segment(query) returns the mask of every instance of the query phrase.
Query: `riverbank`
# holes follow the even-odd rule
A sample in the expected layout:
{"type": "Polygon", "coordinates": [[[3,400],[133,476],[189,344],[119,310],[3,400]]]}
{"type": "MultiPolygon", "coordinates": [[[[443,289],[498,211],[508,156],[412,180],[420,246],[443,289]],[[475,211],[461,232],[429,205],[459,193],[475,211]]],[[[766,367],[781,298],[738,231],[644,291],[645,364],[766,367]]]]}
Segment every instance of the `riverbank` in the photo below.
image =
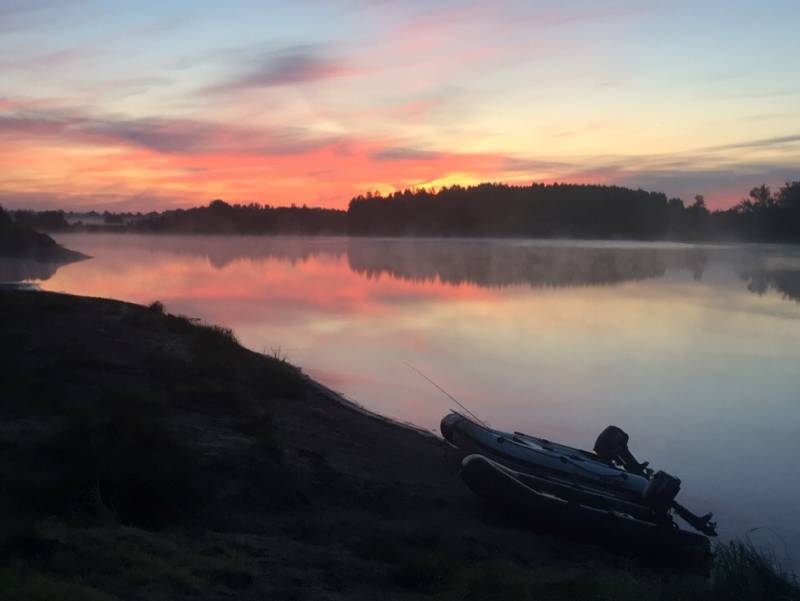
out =
{"type": "Polygon", "coordinates": [[[55,242],[51,237],[19,223],[15,223],[4,209],[0,206],[0,259],[26,260],[41,263],[68,263],[88,259],[86,255],[63,247],[55,242]]]}
{"type": "Polygon", "coordinates": [[[457,456],[439,439],[368,413],[308,378],[279,357],[266,357],[240,347],[230,331],[169,314],[158,304],[148,307],[108,300],[28,291],[0,291],[0,360],[5,372],[0,437],[0,474],[2,478],[0,540],[6,567],[0,570],[0,593],[6,599],[261,599],[508,598],[609,599],[715,598],[701,579],[662,571],[579,543],[531,533],[487,511],[459,480],[457,456]]]}

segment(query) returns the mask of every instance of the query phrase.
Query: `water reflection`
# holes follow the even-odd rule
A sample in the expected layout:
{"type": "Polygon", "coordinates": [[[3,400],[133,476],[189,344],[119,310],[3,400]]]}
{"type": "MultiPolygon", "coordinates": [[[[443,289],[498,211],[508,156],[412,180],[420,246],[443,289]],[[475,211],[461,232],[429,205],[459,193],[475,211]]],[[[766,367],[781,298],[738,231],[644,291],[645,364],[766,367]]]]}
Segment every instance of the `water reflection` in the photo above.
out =
{"type": "Polygon", "coordinates": [[[697,248],[611,247],[606,244],[546,246],[541,243],[476,241],[471,242],[386,240],[380,241],[350,240],[347,251],[348,261],[352,270],[371,278],[383,275],[419,282],[437,280],[451,285],[474,284],[483,287],[503,287],[521,285],[557,287],[604,285],[662,277],[670,270],[688,270],[696,280],[701,279],[708,259],[706,251],[697,248]]]}
{"type": "Polygon", "coordinates": [[[64,263],[44,263],[28,259],[20,259],[0,258],[0,283],[6,283],[25,282],[33,280],[46,280],[53,276],[64,263]]]}
{"type": "MultiPolygon", "coordinates": [[[[687,272],[696,281],[701,281],[709,262],[726,265],[736,272],[749,291],[761,295],[774,289],[787,299],[800,301],[800,252],[790,247],[712,247],[663,244],[551,241],[441,240],[317,238],[278,237],[146,236],[94,235],[95,241],[102,247],[113,246],[116,241],[129,250],[147,251],[153,248],[179,256],[203,257],[215,268],[222,269],[238,261],[280,260],[292,265],[318,258],[338,260],[344,258],[352,272],[370,279],[385,277],[419,283],[435,281],[454,286],[469,284],[484,288],[498,288],[523,285],[535,287],[598,286],[665,277],[669,273],[687,272]]],[[[48,280],[61,265],[0,259],[0,281],[48,280]]]]}
{"type": "Polygon", "coordinates": [[[800,271],[778,270],[768,270],[764,268],[747,268],[738,270],[741,279],[745,282],[749,291],[762,296],[770,290],[775,290],[781,294],[785,299],[790,299],[796,301],[800,301],[800,271]]]}

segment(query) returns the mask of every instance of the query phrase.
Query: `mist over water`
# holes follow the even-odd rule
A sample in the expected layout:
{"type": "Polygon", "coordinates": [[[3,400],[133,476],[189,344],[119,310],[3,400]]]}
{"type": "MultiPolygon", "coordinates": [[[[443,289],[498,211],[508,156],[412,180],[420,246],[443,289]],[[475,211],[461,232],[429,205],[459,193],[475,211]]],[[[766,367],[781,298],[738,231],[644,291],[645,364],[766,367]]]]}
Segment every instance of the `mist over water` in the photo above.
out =
{"type": "Polygon", "coordinates": [[[433,240],[71,235],[60,235],[57,241],[94,259],[22,276],[46,289],[146,303],[161,299],[168,310],[232,327],[244,345],[261,352],[279,352],[323,382],[369,408],[433,430],[453,404],[403,363],[415,365],[496,428],[525,431],[588,449],[604,426],[615,423],[630,433],[633,453],[684,480],[680,498],[697,511],[715,511],[724,536],[743,535],[755,527],[754,539],[771,543],[782,556],[785,543],[797,567],[800,550],[796,505],[800,487],[800,402],[800,248],[780,246],[700,246],[658,243],[491,240],[433,240]]]}

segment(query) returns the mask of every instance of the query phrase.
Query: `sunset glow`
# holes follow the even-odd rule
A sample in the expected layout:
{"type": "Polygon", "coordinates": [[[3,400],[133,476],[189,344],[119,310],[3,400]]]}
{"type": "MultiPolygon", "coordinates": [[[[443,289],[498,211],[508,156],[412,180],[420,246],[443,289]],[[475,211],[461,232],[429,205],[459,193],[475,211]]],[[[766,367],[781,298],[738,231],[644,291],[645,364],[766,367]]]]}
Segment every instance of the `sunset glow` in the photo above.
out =
{"type": "Polygon", "coordinates": [[[344,208],[352,196],[369,191],[497,181],[610,183],[661,191],[685,199],[704,193],[712,208],[732,206],[753,186],[796,179],[800,155],[800,89],[795,80],[800,14],[794,1],[657,3],[651,0],[555,2],[427,2],[375,3],[363,1],[274,3],[244,1],[111,4],[98,1],[0,0],[0,203],[11,208],[146,210],[203,204],[216,197],[235,203],[302,204],[344,208]]]}

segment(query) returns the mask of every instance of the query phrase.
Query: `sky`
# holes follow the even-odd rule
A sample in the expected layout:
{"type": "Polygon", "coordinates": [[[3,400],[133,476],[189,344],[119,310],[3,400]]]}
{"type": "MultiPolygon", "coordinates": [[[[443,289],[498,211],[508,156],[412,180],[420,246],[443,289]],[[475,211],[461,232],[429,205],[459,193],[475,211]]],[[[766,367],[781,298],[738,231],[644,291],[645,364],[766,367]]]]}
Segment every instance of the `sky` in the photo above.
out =
{"type": "Polygon", "coordinates": [[[50,208],[140,211],[198,205],[219,197],[233,203],[298,204],[344,208],[353,196],[367,192],[495,181],[517,184],[564,182],[615,184],[664,192],[688,201],[702,193],[712,208],[731,207],[754,186],[800,179],[800,79],[796,63],[800,53],[800,11],[795,0],[736,1],[553,0],[455,2],[442,0],[216,1],[0,0],[0,204],[12,208],[50,208]]]}

